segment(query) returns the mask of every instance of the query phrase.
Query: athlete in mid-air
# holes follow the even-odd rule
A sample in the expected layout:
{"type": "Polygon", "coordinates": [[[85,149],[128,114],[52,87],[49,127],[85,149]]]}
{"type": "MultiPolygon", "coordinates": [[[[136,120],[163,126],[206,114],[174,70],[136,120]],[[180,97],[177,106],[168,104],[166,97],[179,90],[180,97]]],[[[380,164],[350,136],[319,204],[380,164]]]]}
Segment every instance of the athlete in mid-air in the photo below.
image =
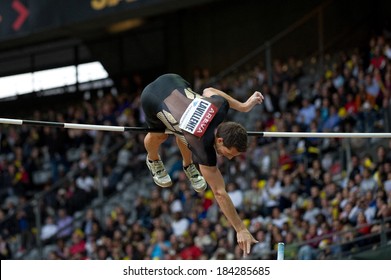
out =
{"type": "Polygon", "coordinates": [[[252,244],[258,242],[248,230],[240,218],[226,190],[223,177],[217,166],[217,154],[230,159],[246,151],[248,143],[246,129],[237,122],[223,122],[230,108],[242,112],[248,112],[256,105],[262,103],[264,98],[260,92],[256,91],[250,96],[246,102],[240,102],[222,91],[212,88],[206,88],[201,96],[192,90],[189,83],[180,76],[175,74],[164,74],[146,86],[141,95],[141,104],[146,117],[146,121],[149,128],[163,132],[159,133],[148,133],[145,138],[144,143],[147,153],[146,163],[152,174],[154,182],[161,187],[168,187],[172,185],[171,179],[164,166],[159,155],[159,147],[169,136],[162,131],[169,130],[175,134],[177,144],[182,155],[184,171],[195,191],[202,192],[209,185],[220,208],[237,233],[237,241],[245,256],[250,253],[252,244]],[[195,164],[199,166],[198,170],[195,164]]]}

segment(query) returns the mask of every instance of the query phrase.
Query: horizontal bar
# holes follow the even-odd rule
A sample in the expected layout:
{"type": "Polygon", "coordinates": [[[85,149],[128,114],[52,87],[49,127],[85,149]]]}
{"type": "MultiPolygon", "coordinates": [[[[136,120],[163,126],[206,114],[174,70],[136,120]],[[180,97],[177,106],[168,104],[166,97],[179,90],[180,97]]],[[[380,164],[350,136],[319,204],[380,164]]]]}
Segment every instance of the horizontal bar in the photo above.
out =
{"type": "Polygon", "coordinates": [[[116,126],[98,125],[79,124],[71,123],[64,123],[64,128],[73,129],[92,130],[96,130],[118,132],[124,132],[125,130],[125,128],[124,127],[116,126]]]}
{"type": "MultiPolygon", "coordinates": [[[[121,132],[127,131],[141,133],[161,133],[172,134],[174,133],[168,130],[162,131],[164,130],[151,129],[147,127],[128,127],[118,126],[98,125],[67,123],[53,122],[29,120],[12,119],[4,118],[0,118],[0,124],[22,125],[43,126],[47,126],[65,128],[71,129],[92,130],[102,131],[121,132]]],[[[313,132],[269,132],[247,131],[248,136],[269,137],[283,137],[310,138],[391,138],[391,133],[343,133],[313,132]]]]}
{"type": "Polygon", "coordinates": [[[22,120],[14,119],[10,119],[0,118],[0,123],[5,124],[20,125],[24,124],[23,123],[23,121],[22,120]]]}
{"type": "Polygon", "coordinates": [[[159,130],[153,130],[146,127],[128,127],[116,126],[100,125],[80,124],[72,123],[50,122],[44,121],[26,120],[14,119],[0,118],[0,124],[22,125],[39,126],[46,126],[64,128],[70,129],[91,130],[103,131],[120,132],[128,131],[133,132],[166,132],[159,130]]]}
{"type": "Polygon", "coordinates": [[[254,136],[259,135],[265,137],[280,137],[282,138],[286,137],[299,138],[391,138],[391,133],[346,133],[342,132],[338,133],[337,132],[333,133],[325,132],[264,132],[248,131],[248,136],[254,136]]]}
{"type": "Polygon", "coordinates": [[[43,126],[58,127],[63,128],[64,126],[64,124],[62,123],[52,122],[40,121],[28,120],[24,120],[23,119],[22,124],[34,126],[43,126]]]}

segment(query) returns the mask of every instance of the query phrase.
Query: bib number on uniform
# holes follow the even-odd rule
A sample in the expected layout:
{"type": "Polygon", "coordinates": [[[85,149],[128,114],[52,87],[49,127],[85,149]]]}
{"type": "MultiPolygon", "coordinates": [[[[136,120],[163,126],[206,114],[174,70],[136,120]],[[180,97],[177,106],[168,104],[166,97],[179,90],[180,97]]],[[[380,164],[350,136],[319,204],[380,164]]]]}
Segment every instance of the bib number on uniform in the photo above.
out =
{"type": "Polygon", "coordinates": [[[202,137],[207,129],[207,128],[217,112],[217,107],[213,104],[203,99],[197,98],[190,103],[180,120],[180,127],[181,129],[190,133],[198,137],[202,137]]]}

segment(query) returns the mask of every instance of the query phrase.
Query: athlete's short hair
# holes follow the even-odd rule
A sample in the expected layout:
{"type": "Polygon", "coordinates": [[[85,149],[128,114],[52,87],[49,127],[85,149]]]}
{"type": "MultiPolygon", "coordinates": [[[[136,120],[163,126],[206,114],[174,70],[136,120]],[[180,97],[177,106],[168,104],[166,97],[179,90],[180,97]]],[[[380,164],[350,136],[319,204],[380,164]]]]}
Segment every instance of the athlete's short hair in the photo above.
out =
{"type": "Polygon", "coordinates": [[[232,147],[236,148],[238,152],[245,152],[247,149],[248,143],[247,132],[245,128],[240,124],[235,122],[223,122],[217,127],[216,136],[218,138],[223,138],[224,144],[227,148],[232,148],[232,147]]]}

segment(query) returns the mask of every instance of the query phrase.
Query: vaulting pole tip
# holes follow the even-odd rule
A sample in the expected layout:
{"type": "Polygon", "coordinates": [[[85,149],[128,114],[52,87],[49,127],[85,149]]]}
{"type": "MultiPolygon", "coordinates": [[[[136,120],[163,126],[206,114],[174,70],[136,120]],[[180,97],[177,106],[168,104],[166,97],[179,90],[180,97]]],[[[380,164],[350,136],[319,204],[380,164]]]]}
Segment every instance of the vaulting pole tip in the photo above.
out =
{"type": "Polygon", "coordinates": [[[283,242],[279,242],[278,244],[277,253],[277,260],[284,260],[284,258],[285,244],[283,242]]]}

